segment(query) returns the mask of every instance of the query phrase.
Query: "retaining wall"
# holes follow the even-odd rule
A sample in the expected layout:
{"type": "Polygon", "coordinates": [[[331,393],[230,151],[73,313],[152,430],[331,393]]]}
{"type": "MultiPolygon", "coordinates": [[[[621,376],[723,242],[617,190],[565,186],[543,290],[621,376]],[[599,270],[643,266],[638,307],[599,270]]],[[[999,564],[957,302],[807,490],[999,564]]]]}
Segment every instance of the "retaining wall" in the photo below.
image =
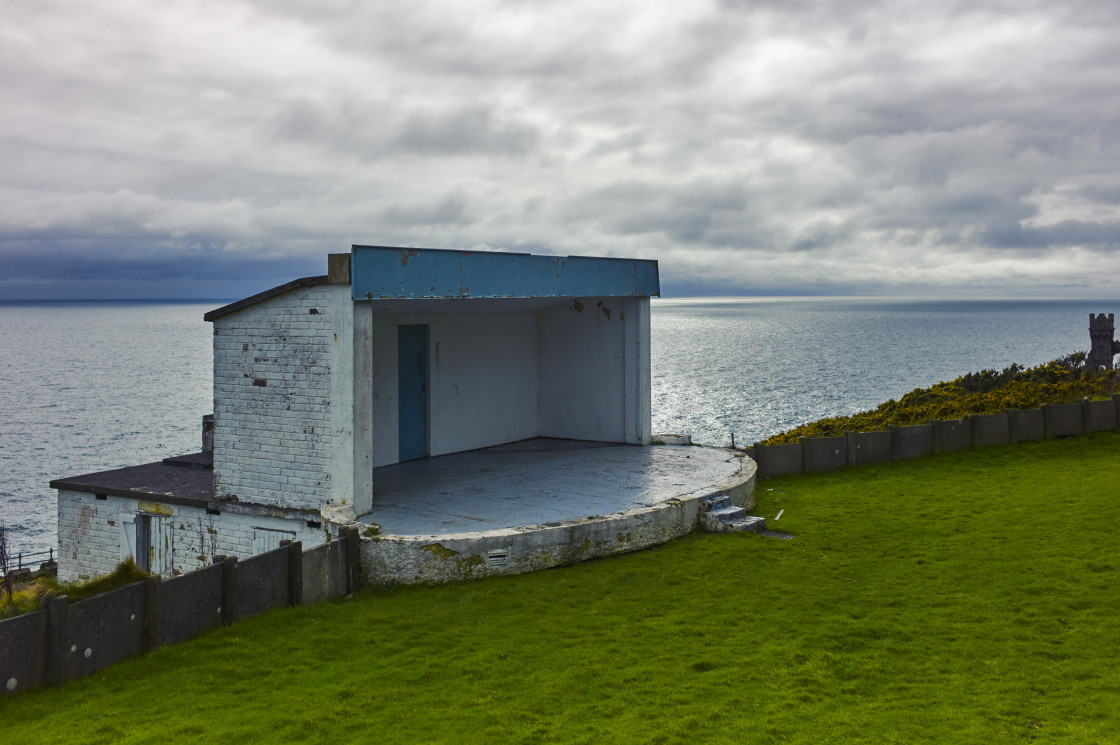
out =
{"type": "Polygon", "coordinates": [[[54,597],[41,610],[0,621],[0,684],[5,695],[42,685],[57,685],[92,673],[153,648],[183,642],[221,625],[254,616],[272,608],[316,602],[356,591],[360,582],[357,532],[348,530],[338,539],[303,552],[301,542],[292,542],[240,562],[236,557],[221,557],[216,564],[164,581],[158,576],[72,603],[65,597],[54,597]]]}
{"type": "Polygon", "coordinates": [[[800,438],[798,443],[768,446],[757,444],[745,451],[758,465],[758,479],[797,473],[829,470],[840,467],[919,457],[935,453],[956,451],[996,444],[1021,442],[1120,429],[1120,393],[1109,400],[1097,401],[1084,400],[1075,404],[1046,405],[1039,409],[1008,409],[1002,414],[975,415],[956,420],[934,420],[927,424],[910,426],[891,426],[884,431],[849,433],[842,437],[800,438]]]}

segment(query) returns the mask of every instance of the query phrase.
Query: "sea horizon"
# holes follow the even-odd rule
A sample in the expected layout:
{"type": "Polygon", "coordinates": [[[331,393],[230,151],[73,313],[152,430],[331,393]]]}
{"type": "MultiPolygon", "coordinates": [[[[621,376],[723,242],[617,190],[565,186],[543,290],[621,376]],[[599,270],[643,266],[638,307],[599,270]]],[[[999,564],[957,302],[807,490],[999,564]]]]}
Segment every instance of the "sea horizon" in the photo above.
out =
{"type": "MultiPolygon", "coordinates": [[[[1013,363],[1030,367],[1089,347],[1087,314],[1118,311],[1120,299],[997,299],[979,300],[861,297],[718,297],[656,298],[651,305],[651,347],[653,431],[690,433],[698,443],[726,447],[733,436],[743,446],[808,421],[866,410],[909,391],[983,369],[1001,369],[1013,363]]],[[[18,550],[55,546],[55,492],[47,486],[53,479],[150,462],[200,449],[202,416],[212,411],[212,331],[202,312],[229,303],[231,299],[195,298],[183,300],[83,299],[0,301],[0,361],[7,383],[0,390],[0,513],[18,550]]]]}

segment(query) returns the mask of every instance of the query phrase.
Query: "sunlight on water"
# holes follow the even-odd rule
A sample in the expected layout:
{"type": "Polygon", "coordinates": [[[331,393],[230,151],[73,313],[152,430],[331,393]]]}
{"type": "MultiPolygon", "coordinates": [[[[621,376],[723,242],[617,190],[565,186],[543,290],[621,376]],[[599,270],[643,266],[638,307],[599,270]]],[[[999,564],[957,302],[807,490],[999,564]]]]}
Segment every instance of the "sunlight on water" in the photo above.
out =
{"type": "Polygon", "coordinates": [[[653,431],[691,433],[696,442],[726,446],[733,431],[738,445],[747,445],[780,431],[827,416],[857,413],[914,389],[980,369],[1005,367],[1014,362],[1031,366],[1088,347],[1088,313],[1115,309],[1116,301],[944,301],[704,299],[698,300],[654,300],[651,315],[653,431]]]}

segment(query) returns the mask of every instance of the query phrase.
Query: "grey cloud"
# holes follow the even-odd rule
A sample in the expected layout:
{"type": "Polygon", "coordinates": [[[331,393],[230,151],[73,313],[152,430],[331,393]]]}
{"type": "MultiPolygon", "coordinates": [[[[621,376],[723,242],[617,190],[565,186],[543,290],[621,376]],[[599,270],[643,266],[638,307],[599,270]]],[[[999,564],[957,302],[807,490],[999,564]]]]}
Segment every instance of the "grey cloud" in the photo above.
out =
{"type": "Polygon", "coordinates": [[[1091,201],[1111,205],[1120,205],[1120,183],[1113,184],[1084,186],[1078,189],[1078,195],[1091,201]]]}
{"type": "Polygon", "coordinates": [[[6,83],[0,92],[0,258],[29,282],[52,269],[34,257],[67,245],[68,265],[156,281],[175,272],[202,283],[197,259],[234,271],[299,262],[357,241],[657,257],[671,286],[730,290],[927,291],[1014,283],[1030,292],[1094,286],[1120,269],[1112,208],[1120,202],[1120,61],[1115,54],[1120,6],[1109,1],[1055,3],[983,0],[949,5],[883,2],[732,2],[697,4],[487,2],[283,2],[264,5],[200,0],[199,4],[106,9],[95,3],[68,12],[44,2],[11,13],[11,43],[0,48],[6,83]]]}
{"type": "Polygon", "coordinates": [[[1027,227],[1018,222],[1013,222],[986,226],[982,233],[982,240],[985,245],[1003,248],[1038,248],[1080,246],[1115,252],[1120,250],[1120,222],[1103,223],[1074,220],[1066,220],[1052,225],[1037,227],[1027,227]]]}
{"type": "Polygon", "coordinates": [[[470,106],[457,110],[434,112],[423,110],[412,112],[401,126],[395,142],[400,148],[421,154],[452,155],[460,153],[505,154],[517,155],[527,153],[539,142],[540,136],[536,128],[524,121],[512,116],[500,115],[489,109],[479,106],[470,106]]]}
{"type": "Polygon", "coordinates": [[[466,198],[461,194],[456,193],[447,196],[432,204],[394,205],[382,212],[382,219],[390,225],[405,226],[427,225],[458,226],[466,225],[472,222],[466,198]]]}

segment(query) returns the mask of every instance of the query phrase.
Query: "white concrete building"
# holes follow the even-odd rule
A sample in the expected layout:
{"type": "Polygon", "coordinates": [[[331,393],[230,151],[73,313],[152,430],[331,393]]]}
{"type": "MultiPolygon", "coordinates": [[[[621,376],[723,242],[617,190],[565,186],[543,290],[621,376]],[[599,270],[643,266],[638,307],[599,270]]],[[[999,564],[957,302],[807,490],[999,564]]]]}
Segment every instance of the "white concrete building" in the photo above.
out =
{"type": "Polygon", "coordinates": [[[248,556],[273,547],[286,538],[313,544],[325,539],[323,513],[363,515],[371,510],[380,466],[542,437],[644,445],[650,442],[649,297],[660,294],[656,261],[354,246],[350,254],[330,255],[328,275],[300,279],[205,314],[214,327],[214,401],[212,450],[161,462],[50,482],[59,492],[59,574],[65,580],[104,573],[130,554],[157,573],[174,574],[211,562],[216,554],[248,556]]]}

